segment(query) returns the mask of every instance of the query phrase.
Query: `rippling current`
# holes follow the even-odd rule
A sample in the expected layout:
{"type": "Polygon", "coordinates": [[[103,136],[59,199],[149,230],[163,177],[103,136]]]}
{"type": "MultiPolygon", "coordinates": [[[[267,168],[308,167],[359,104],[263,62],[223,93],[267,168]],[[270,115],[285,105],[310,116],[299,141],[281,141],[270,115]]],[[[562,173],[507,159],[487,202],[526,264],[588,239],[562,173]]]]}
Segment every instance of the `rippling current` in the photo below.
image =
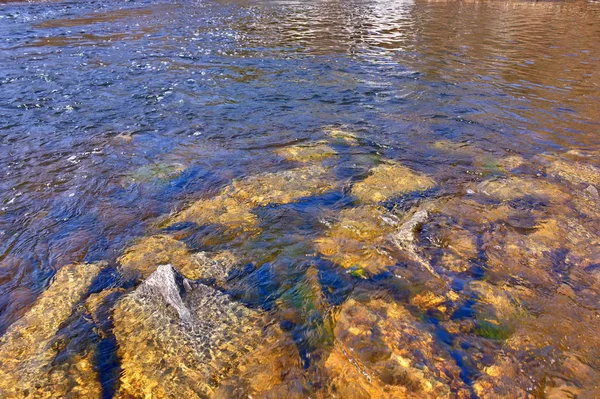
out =
{"type": "MultiPolygon", "coordinates": [[[[0,327],[2,356],[23,360],[18,365],[0,364],[25,391],[0,390],[5,397],[44,397],[29,386],[26,346],[11,339],[10,332],[26,324],[67,265],[108,261],[59,323],[40,339],[50,353],[35,380],[48,378],[56,397],[94,397],[72,387],[99,381],[101,397],[425,397],[597,397],[600,380],[600,340],[595,329],[600,317],[600,212],[600,3],[592,1],[538,2],[516,1],[462,2],[394,0],[302,1],[108,1],[0,2],[0,327]],[[263,313],[282,335],[273,342],[287,345],[270,372],[284,376],[276,385],[262,374],[218,364],[230,374],[166,377],[152,374],[130,358],[125,340],[142,333],[126,329],[144,317],[118,310],[134,299],[153,269],[170,262],[184,275],[211,288],[245,311],[263,313]],[[203,274],[187,275],[164,243],[143,247],[148,237],[173,240],[183,255],[226,253],[237,259],[224,280],[203,274]],[[395,246],[382,239],[384,231],[399,231],[414,219],[414,236],[395,246]],[[106,308],[97,315],[88,306],[92,295],[100,295],[106,308]],[[60,366],[71,359],[89,359],[89,366],[60,366]],[[137,257],[133,275],[126,270],[127,254],[137,257]],[[428,219],[416,220],[414,212],[427,207],[428,219]],[[209,388],[192,385],[199,377],[211,382],[209,388]],[[86,376],[68,384],[75,369],[86,376]],[[247,386],[230,378],[258,382],[247,386]],[[399,190],[390,194],[385,182],[399,190]]],[[[139,343],[153,369],[172,370],[180,362],[139,343]]],[[[230,327],[220,318],[207,331],[230,327]]],[[[184,298],[194,308],[196,289],[184,298]]]]}

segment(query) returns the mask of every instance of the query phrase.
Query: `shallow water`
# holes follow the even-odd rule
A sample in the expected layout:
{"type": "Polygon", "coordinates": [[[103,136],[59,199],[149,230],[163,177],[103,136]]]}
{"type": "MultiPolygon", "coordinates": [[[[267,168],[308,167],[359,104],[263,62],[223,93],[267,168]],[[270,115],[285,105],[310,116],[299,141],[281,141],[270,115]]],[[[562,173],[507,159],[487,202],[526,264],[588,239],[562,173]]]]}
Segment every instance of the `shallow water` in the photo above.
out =
{"type": "MultiPolygon", "coordinates": [[[[201,280],[245,306],[265,312],[297,354],[281,368],[299,365],[287,393],[347,397],[338,387],[371,374],[354,391],[356,397],[401,394],[388,387],[408,387],[402,395],[434,394],[437,384],[405,383],[381,370],[375,353],[354,361],[337,347],[361,346],[344,333],[368,326],[361,318],[383,320],[384,306],[400,306],[409,313],[386,311],[378,343],[412,362],[407,375],[431,366],[437,358],[452,371],[445,380],[436,372],[419,374],[422,380],[441,379],[453,395],[468,397],[540,397],[563,394],[600,395],[600,339],[595,332],[600,316],[600,219],[598,193],[600,181],[600,4],[596,2],[256,1],[148,2],[86,1],[0,4],[0,334],[27,314],[58,270],[72,263],[108,261],[87,294],[119,290],[126,296],[161,263],[171,263],[187,277],[201,280]],[[228,254],[236,260],[230,270],[208,278],[187,258],[199,251],[228,254]],[[420,208],[429,214],[410,237],[394,242],[389,237],[420,208]],[[399,343],[416,349],[408,355],[391,348],[399,343]],[[390,314],[415,319],[410,325],[395,322],[390,314]],[[423,349],[406,337],[416,337],[428,342],[423,349]],[[361,373],[353,377],[339,368],[341,364],[361,373]]],[[[113,293],[100,317],[70,315],[56,335],[79,337],[71,347],[58,351],[53,365],[73,356],[88,357],[105,398],[120,394],[127,371],[109,317],[120,296],[113,293]]]]}

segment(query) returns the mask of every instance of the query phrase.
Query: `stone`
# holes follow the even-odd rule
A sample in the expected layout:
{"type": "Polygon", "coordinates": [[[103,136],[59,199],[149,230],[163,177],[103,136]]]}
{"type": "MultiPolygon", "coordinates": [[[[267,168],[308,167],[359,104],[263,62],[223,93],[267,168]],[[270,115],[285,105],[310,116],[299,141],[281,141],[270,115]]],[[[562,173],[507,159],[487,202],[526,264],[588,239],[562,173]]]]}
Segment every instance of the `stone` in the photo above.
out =
{"type": "Polygon", "coordinates": [[[197,263],[201,265],[202,273],[202,277],[205,278],[214,279],[216,283],[221,285],[225,284],[230,273],[240,262],[232,251],[222,251],[210,253],[202,250],[201,252],[195,253],[192,256],[197,263]]]}
{"type": "Polygon", "coordinates": [[[575,184],[596,185],[600,185],[600,167],[594,165],[588,161],[586,162],[576,162],[558,158],[552,161],[546,170],[547,173],[575,184]]]}
{"type": "Polygon", "coordinates": [[[441,259],[441,263],[443,267],[451,271],[460,273],[466,271],[470,267],[469,260],[476,259],[478,258],[478,249],[476,236],[467,230],[458,226],[448,226],[447,241],[442,249],[443,253],[441,259]]]}
{"type": "Polygon", "coordinates": [[[459,379],[460,370],[448,352],[438,345],[430,332],[420,323],[401,305],[392,301],[372,298],[363,303],[351,298],[342,305],[336,318],[335,332],[335,345],[324,365],[325,372],[329,380],[327,397],[336,398],[434,398],[467,397],[468,387],[459,379]]]}
{"type": "Polygon", "coordinates": [[[507,178],[496,178],[485,181],[477,185],[477,191],[486,195],[502,200],[509,200],[521,197],[528,196],[543,198],[555,202],[563,202],[567,200],[571,197],[570,193],[565,188],[551,182],[538,178],[521,177],[517,176],[512,176],[507,178]]]}
{"type": "Polygon", "coordinates": [[[304,197],[319,195],[334,188],[333,177],[325,167],[317,165],[277,172],[262,174],[235,181],[232,184],[226,191],[229,196],[236,199],[241,202],[250,204],[253,206],[262,206],[270,204],[285,204],[296,201],[304,197]]]}
{"type": "Polygon", "coordinates": [[[127,278],[145,278],[153,273],[157,264],[171,264],[178,270],[187,277],[193,279],[197,279],[203,277],[203,269],[201,263],[190,254],[185,244],[167,235],[155,235],[157,236],[145,237],[140,239],[134,244],[125,250],[124,254],[118,259],[120,272],[127,278]]]}
{"type": "Polygon", "coordinates": [[[305,163],[319,161],[335,156],[338,153],[331,147],[323,142],[318,142],[314,143],[310,143],[283,147],[275,151],[276,154],[289,161],[305,163]]]}
{"type": "Polygon", "coordinates": [[[212,198],[199,200],[193,203],[174,217],[168,220],[167,225],[171,225],[184,222],[192,222],[198,225],[217,224],[227,227],[228,229],[241,232],[248,231],[252,232],[257,230],[258,223],[256,215],[252,212],[252,208],[249,204],[232,197],[225,193],[223,193],[212,198]]]}
{"type": "Polygon", "coordinates": [[[184,165],[177,163],[167,164],[169,163],[151,163],[153,164],[144,165],[138,168],[123,180],[123,185],[146,183],[157,181],[165,181],[170,180],[180,175],[185,169],[184,165]]]}
{"type": "Polygon", "coordinates": [[[493,172],[506,172],[517,168],[527,163],[521,156],[514,154],[503,156],[499,156],[470,143],[466,142],[462,142],[458,143],[447,140],[442,140],[434,142],[433,147],[451,154],[461,156],[466,156],[471,158],[473,166],[482,171],[481,174],[493,172]]]}
{"type": "Polygon", "coordinates": [[[419,264],[433,276],[440,281],[444,282],[439,274],[435,271],[433,267],[422,255],[418,253],[415,243],[417,231],[420,227],[429,218],[429,213],[423,206],[422,208],[415,210],[411,216],[405,219],[396,231],[389,236],[391,240],[397,248],[407,254],[411,259],[419,264]]]}
{"type": "Polygon", "coordinates": [[[385,249],[386,236],[393,232],[398,222],[393,216],[386,213],[384,209],[376,206],[363,206],[363,207],[347,209],[341,211],[337,222],[332,225],[325,237],[318,238],[315,242],[316,249],[328,259],[345,268],[352,268],[369,273],[377,273],[384,270],[386,266],[394,265],[395,261],[385,249]]]}
{"type": "Polygon", "coordinates": [[[192,222],[199,225],[214,224],[222,225],[235,232],[259,233],[257,216],[252,211],[255,207],[273,204],[285,204],[296,201],[302,198],[322,194],[335,188],[332,175],[330,175],[329,170],[319,165],[310,166],[272,173],[265,173],[234,181],[215,197],[196,201],[178,214],[164,222],[163,226],[171,226],[176,223],[187,222],[192,222]]]}
{"type": "Polygon", "coordinates": [[[586,193],[592,197],[596,199],[600,199],[600,195],[597,188],[595,186],[591,185],[589,185],[585,190],[586,193]]]}
{"type": "Polygon", "coordinates": [[[344,129],[332,126],[328,126],[323,128],[324,132],[330,136],[335,141],[339,143],[351,146],[356,146],[360,145],[359,138],[353,133],[344,129]]]}
{"type": "Polygon", "coordinates": [[[428,190],[435,186],[435,181],[428,176],[422,173],[414,171],[398,163],[387,163],[378,166],[372,169],[370,175],[365,179],[354,184],[351,193],[361,201],[368,203],[377,203],[408,193],[428,190]]]}
{"type": "Polygon", "coordinates": [[[84,299],[93,281],[105,264],[77,264],[65,266],[57,272],[47,290],[42,293],[33,306],[23,317],[11,325],[0,341],[0,398],[57,398],[100,397],[101,389],[97,376],[91,365],[92,353],[72,356],[65,361],[54,364],[59,351],[53,344],[53,340],[61,327],[76,310],[76,305],[84,299]]]}
{"type": "Polygon", "coordinates": [[[222,397],[232,392],[260,395],[273,389],[286,390],[286,381],[290,381],[290,387],[296,387],[297,378],[292,367],[287,374],[276,365],[289,365],[290,361],[285,361],[285,356],[294,356],[293,349],[277,326],[270,323],[267,315],[259,310],[254,310],[232,301],[229,296],[205,285],[189,281],[170,265],[161,265],[137,289],[120,300],[114,309],[114,333],[117,339],[122,372],[118,397],[187,398],[222,397]],[[250,380],[255,372],[261,375],[262,386],[253,385],[250,380]],[[267,369],[258,366],[261,361],[268,365],[267,369]],[[242,378],[234,383],[231,378],[242,378]]]}

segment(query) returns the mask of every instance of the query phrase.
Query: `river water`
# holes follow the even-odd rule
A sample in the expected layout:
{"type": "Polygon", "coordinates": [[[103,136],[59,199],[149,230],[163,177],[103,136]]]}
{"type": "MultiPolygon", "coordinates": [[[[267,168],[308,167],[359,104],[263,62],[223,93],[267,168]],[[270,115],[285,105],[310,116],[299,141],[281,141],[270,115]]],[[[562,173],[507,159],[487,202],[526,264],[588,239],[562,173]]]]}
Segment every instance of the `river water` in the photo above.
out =
{"type": "MultiPolygon", "coordinates": [[[[119,319],[111,313],[162,263],[172,263],[182,274],[226,295],[236,304],[266,315],[290,346],[272,374],[285,375],[278,384],[258,383],[239,391],[227,391],[226,378],[212,380],[210,388],[195,388],[183,378],[167,383],[153,373],[140,385],[165,387],[166,395],[241,397],[431,397],[598,397],[600,387],[600,210],[600,3],[592,1],[292,1],[107,1],[0,2],[0,333],[7,337],[34,312],[60,270],[71,264],[108,262],[47,340],[62,334],[68,342],[48,355],[52,360],[38,374],[45,378],[74,356],[90,360],[90,375],[76,381],[100,381],[102,397],[144,397],[131,375],[144,375],[143,366],[130,373],[126,345],[119,341],[119,319]],[[193,269],[187,258],[201,251],[234,259],[224,281],[193,269]],[[87,307],[90,295],[108,297],[100,317],[87,307]],[[389,239],[414,221],[408,238],[389,239]],[[420,209],[428,216],[414,219],[420,209]]],[[[237,371],[227,377],[263,381],[250,371],[237,371]]],[[[19,345],[4,337],[4,354],[10,357],[19,345]]],[[[7,397],[35,396],[36,387],[25,392],[1,391],[7,397]]],[[[167,368],[165,357],[158,354],[154,368],[167,368]]],[[[81,395],[70,385],[63,394],[81,395]]],[[[24,374],[15,380],[28,387],[24,374]]],[[[164,397],[149,387],[150,397],[164,397]]]]}

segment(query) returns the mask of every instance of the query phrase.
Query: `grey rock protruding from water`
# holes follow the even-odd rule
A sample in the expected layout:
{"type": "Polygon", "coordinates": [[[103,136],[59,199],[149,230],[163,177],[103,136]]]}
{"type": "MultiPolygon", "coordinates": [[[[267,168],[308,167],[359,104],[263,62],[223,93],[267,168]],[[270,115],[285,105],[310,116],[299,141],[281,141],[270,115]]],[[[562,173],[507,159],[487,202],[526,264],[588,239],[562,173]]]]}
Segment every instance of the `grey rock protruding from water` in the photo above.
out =
{"type": "Polygon", "coordinates": [[[418,209],[413,215],[400,225],[397,231],[391,236],[392,240],[396,247],[409,255],[413,260],[417,262],[433,276],[441,281],[443,281],[438,273],[433,268],[430,263],[417,252],[415,242],[418,228],[424,224],[430,216],[427,210],[423,208],[424,209],[418,209]]]}
{"type": "Polygon", "coordinates": [[[150,297],[162,297],[166,304],[176,310],[181,320],[187,322],[191,322],[191,315],[189,310],[183,302],[181,295],[181,290],[186,288],[190,289],[187,279],[178,276],[174,269],[171,265],[160,265],[157,269],[145,282],[140,288],[140,292],[150,297]],[[178,285],[178,279],[180,280],[178,285]]]}

